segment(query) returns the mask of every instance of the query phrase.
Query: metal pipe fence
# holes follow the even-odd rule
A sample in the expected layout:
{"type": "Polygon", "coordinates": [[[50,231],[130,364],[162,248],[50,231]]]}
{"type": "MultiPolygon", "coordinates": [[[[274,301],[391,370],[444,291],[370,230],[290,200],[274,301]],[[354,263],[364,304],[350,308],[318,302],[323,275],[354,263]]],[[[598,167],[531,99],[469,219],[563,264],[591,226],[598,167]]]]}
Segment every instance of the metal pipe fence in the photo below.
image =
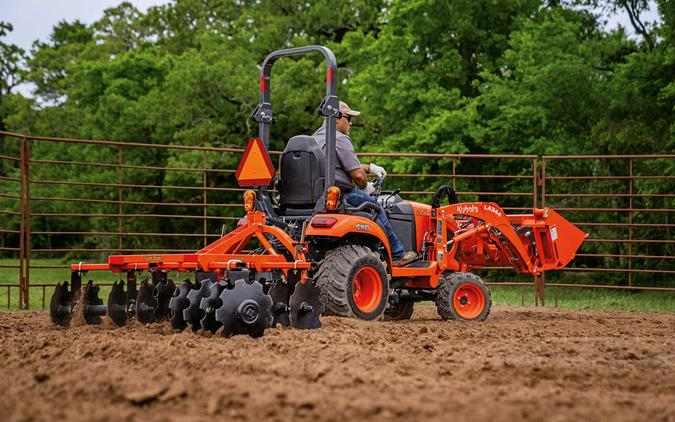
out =
{"type": "Polygon", "coordinates": [[[605,280],[608,287],[624,287],[640,289],[673,290],[675,277],[675,242],[673,234],[675,219],[675,181],[673,175],[675,168],[675,155],[607,155],[603,156],[545,156],[541,158],[542,172],[541,203],[562,212],[579,227],[590,233],[572,265],[556,274],[557,281],[575,281],[580,275],[586,279],[586,285],[593,285],[605,280]]]}
{"type": "MultiPolygon", "coordinates": [[[[39,137],[0,131],[4,144],[0,158],[0,258],[0,288],[7,288],[7,308],[12,304],[12,290],[19,292],[15,303],[22,308],[30,307],[31,289],[41,290],[43,308],[45,289],[56,282],[37,274],[62,269],[66,279],[69,261],[102,260],[110,253],[178,253],[198,250],[233,228],[242,213],[241,190],[232,175],[244,149],[39,137]]],[[[675,273],[675,241],[672,236],[675,190],[674,155],[650,156],[576,156],[572,157],[519,155],[390,153],[361,153],[362,162],[375,159],[389,169],[387,188],[399,188],[407,198],[428,202],[438,186],[449,183],[463,200],[495,201],[510,212],[530,211],[539,206],[551,206],[592,235],[583,245],[573,266],[550,277],[548,285],[617,288],[622,284],[618,276],[625,275],[624,286],[643,289],[675,290],[667,279],[675,273]],[[421,174],[413,171],[412,161],[426,169],[421,174]],[[644,281],[649,275],[662,277],[651,283],[644,281]],[[610,279],[603,280],[595,274],[611,274],[610,279]],[[585,160],[592,164],[570,165],[585,160]],[[666,216],[660,219],[647,216],[666,216]]],[[[503,277],[504,284],[535,287],[535,301],[544,303],[544,279],[504,278],[501,273],[489,272],[489,279],[503,277]]],[[[272,158],[278,158],[280,151],[271,151],[272,158]]]]}

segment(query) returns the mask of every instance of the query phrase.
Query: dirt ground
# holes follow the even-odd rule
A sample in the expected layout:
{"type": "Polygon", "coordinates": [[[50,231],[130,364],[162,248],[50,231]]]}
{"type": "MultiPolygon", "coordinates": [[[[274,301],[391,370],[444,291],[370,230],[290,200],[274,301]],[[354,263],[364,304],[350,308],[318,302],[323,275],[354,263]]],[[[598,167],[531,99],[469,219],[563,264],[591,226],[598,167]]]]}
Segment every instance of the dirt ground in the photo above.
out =
{"type": "Polygon", "coordinates": [[[166,325],[114,327],[110,322],[101,326],[83,326],[61,329],[51,326],[47,312],[0,313],[0,420],[129,420],[336,421],[367,420],[632,420],[675,421],[675,314],[632,313],[497,307],[484,323],[442,322],[432,306],[417,307],[411,322],[370,322],[324,317],[322,330],[270,329],[260,340],[242,336],[230,339],[173,331],[166,325]]]}

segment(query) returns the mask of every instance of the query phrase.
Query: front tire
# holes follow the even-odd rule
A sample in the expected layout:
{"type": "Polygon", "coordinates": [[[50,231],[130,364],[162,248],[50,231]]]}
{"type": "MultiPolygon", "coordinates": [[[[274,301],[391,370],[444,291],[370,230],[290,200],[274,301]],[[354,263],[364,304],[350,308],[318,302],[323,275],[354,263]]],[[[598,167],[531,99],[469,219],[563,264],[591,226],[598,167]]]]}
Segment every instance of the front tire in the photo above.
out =
{"type": "Polygon", "coordinates": [[[387,306],[389,289],[388,280],[385,264],[377,253],[365,246],[349,244],[341,246],[327,253],[325,257],[321,262],[315,276],[318,285],[321,290],[321,301],[325,306],[325,315],[332,315],[344,317],[354,317],[365,320],[372,320],[381,316],[387,306]]]}
{"type": "Polygon", "coordinates": [[[437,311],[443,320],[454,319],[461,320],[484,321],[490,313],[492,301],[488,287],[476,274],[461,272],[445,274],[441,277],[437,290],[436,301],[437,311]]]}

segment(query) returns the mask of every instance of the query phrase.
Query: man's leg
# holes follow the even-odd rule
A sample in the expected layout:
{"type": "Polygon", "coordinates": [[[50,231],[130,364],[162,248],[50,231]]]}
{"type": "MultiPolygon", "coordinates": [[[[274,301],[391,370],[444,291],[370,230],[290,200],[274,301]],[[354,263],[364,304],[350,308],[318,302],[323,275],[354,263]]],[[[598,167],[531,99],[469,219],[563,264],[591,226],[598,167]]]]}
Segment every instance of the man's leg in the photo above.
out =
{"type": "MultiPolygon", "coordinates": [[[[404,246],[395,234],[390,222],[383,209],[381,209],[378,216],[378,220],[384,229],[390,244],[393,260],[397,260],[403,256],[405,252],[404,246]]],[[[377,200],[359,189],[354,189],[344,195],[347,203],[354,207],[360,205],[365,202],[369,202],[377,204],[377,200]]]]}

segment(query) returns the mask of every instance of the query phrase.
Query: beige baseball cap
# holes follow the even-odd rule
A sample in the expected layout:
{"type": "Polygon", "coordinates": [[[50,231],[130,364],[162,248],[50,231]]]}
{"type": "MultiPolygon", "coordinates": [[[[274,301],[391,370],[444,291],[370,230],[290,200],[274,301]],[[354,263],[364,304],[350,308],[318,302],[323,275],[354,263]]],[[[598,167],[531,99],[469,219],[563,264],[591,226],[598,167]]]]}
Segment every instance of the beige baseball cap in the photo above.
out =
{"type": "Polygon", "coordinates": [[[357,116],[361,114],[361,112],[360,111],[352,110],[345,102],[341,101],[339,101],[339,109],[341,113],[346,115],[357,116]]]}

